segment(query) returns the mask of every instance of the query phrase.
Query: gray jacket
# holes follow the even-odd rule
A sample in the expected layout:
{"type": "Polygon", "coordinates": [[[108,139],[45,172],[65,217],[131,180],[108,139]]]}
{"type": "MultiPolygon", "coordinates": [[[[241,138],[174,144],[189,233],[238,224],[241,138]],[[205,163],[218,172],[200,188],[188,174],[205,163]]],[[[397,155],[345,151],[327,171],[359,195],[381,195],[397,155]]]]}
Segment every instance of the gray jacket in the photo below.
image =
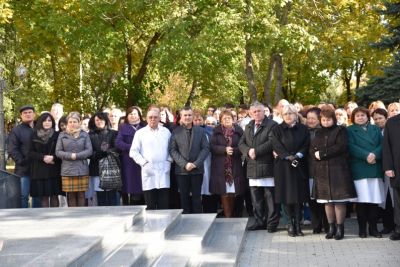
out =
{"type": "Polygon", "coordinates": [[[81,131],[79,137],[75,138],[68,134],[64,132],[60,133],[57,141],[56,150],[56,156],[62,159],[61,176],[85,176],[89,175],[89,170],[88,163],[87,159],[92,155],[92,145],[89,136],[85,131],[81,131]],[[72,153],[76,153],[76,160],[72,160],[71,157],[72,153]]]}
{"type": "Polygon", "coordinates": [[[176,163],[175,168],[175,173],[178,175],[182,175],[203,174],[204,170],[204,162],[209,153],[209,143],[207,139],[205,129],[198,126],[193,126],[191,134],[190,145],[187,141],[186,129],[182,126],[178,126],[173,132],[170,141],[169,149],[169,153],[176,163]],[[184,168],[188,162],[194,163],[198,167],[189,172],[184,168]]]}

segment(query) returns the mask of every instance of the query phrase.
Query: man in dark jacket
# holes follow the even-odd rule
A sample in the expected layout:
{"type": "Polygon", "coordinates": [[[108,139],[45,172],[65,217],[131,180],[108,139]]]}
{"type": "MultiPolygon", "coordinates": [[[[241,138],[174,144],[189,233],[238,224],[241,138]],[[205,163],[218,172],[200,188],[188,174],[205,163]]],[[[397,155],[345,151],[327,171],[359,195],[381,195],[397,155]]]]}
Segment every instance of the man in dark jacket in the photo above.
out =
{"type": "Polygon", "coordinates": [[[246,229],[251,230],[259,230],[266,229],[271,233],[276,231],[279,221],[278,207],[274,201],[274,191],[273,164],[274,160],[272,146],[272,130],[277,124],[273,121],[265,117],[264,107],[261,103],[255,102],[250,106],[250,114],[253,120],[247,125],[239,143],[239,148],[246,157],[247,171],[247,177],[249,180],[250,190],[254,212],[255,222],[246,229]]]}
{"type": "Polygon", "coordinates": [[[390,237],[391,240],[400,240],[400,138],[399,140],[400,132],[400,115],[396,115],[388,120],[385,126],[384,133],[382,157],[383,168],[386,176],[390,177],[390,182],[393,189],[393,200],[394,213],[395,231],[390,237]]]}
{"type": "MultiPolygon", "coordinates": [[[[34,107],[30,105],[20,107],[20,111],[21,119],[22,123],[14,128],[12,130],[9,136],[8,143],[8,152],[9,154],[15,162],[15,169],[14,173],[21,177],[21,208],[28,208],[29,195],[30,185],[30,160],[28,156],[29,152],[29,147],[31,140],[33,132],[34,121],[35,117],[35,112],[34,107]]],[[[33,199],[32,207],[40,207],[40,199],[34,198],[33,199]]]]}
{"type": "Polygon", "coordinates": [[[193,110],[189,107],[185,107],[180,112],[181,117],[180,126],[175,129],[172,134],[169,147],[169,152],[174,161],[176,162],[175,169],[176,176],[180,193],[181,205],[183,209],[183,213],[202,213],[201,193],[201,189],[204,171],[203,164],[209,152],[209,145],[204,128],[193,125],[193,110]]]}

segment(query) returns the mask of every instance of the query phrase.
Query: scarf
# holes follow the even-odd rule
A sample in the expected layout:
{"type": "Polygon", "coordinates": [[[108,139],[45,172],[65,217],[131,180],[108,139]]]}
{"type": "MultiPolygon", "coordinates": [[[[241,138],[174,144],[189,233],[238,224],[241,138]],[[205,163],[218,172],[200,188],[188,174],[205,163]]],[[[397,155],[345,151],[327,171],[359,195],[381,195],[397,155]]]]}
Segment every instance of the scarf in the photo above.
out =
{"type": "MultiPolygon", "coordinates": [[[[228,183],[231,187],[233,183],[233,175],[232,171],[233,161],[233,155],[228,155],[225,157],[224,164],[224,174],[226,183],[228,183]]],[[[232,139],[234,132],[234,128],[226,128],[222,126],[221,126],[223,134],[227,144],[227,146],[232,146],[232,139]]]]}
{"type": "Polygon", "coordinates": [[[68,134],[75,138],[78,138],[80,134],[81,130],[80,128],[76,129],[71,129],[67,127],[66,132],[68,134]]]}
{"type": "Polygon", "coordinates": [[[37,136],[45,143],[47,143],[49,139],[53,136],[54,132],[54,129],[52,128],[48,129],[39,129],[37,132],[37,136]]]}

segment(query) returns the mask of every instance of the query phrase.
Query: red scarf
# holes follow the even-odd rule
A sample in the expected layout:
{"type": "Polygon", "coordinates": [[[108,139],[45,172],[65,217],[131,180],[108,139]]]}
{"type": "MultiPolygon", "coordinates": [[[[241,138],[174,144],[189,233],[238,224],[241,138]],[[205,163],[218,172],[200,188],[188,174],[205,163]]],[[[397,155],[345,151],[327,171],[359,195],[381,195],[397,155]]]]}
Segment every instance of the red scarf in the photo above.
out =
{"type": "MultiPolygon", "coordinates": [[[[233,183],[232,164],[233,166],[233,155],[226,155],[224,162],[224,169],[225,181],[231,186],[233,183]]],[[[232,146],[232,140],[234,132],[234,128],[226,128],[222,126],[222,131],[227,144],[227,146],[232,146]]]]}

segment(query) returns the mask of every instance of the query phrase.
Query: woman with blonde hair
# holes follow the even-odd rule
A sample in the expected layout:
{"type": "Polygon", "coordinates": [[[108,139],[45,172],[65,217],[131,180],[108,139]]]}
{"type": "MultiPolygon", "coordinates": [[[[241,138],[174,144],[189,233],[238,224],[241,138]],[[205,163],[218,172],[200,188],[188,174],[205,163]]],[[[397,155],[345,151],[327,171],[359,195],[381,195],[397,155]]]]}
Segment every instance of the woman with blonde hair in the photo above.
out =
{"type": "Polygon", "coordinates": [[[310,135],[307,127],[299,122],[299,118],[296,107],[291,104],[282,107],[282,112],[283,122],[272,129],[272,145],[274,153],[276,157],[274,164],[275,201],[275,202],[282,204],[289,218],[288,231],[288,235],[292,237],[297,236],[304,236],[300,224],[302,217],[302,213],[303,203],[307,202],[309,197],[309,180],[307,159],[310,140],[310,135]]]}
{"type": "Polygon", "coordinates": [[[56,156],[62,160],[61,170],[62,182],[62,190],[67,193],[68,207],[85,206],[85,193],[88,189],[89,179],[89,169],[87,160],[92,154],[92,145],[88,133],[82,131],[80,123],[81,120],[79,112],[71,112],[67,117],[67,126],[65,132],[61,132],[58,138],[56,148],[56,156]]]}
{"type": "Polygon", "coordinates": [[[388,118],[394,117],[395,116],[399,114],[400,114],[400,103],[398,102],[393,102],[388,105],[388,118]]]}

